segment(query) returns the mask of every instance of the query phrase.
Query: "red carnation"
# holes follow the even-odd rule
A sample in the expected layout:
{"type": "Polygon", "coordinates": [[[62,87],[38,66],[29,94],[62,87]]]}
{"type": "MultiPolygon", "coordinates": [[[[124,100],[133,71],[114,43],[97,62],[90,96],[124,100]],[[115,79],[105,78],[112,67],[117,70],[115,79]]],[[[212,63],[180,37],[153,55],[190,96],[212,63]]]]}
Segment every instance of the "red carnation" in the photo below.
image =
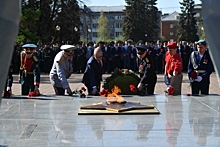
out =
{"type": "Polygon", "coordinates": [[[131,92],[136,92],[137,90],[135,86],[136,85],[131,84],[129,87],[131,92]]]}
{"type": "Polygon", "coordinates": [[[40,92],[34,91],[35,92],[30,92],[28,95],[28,97],[36,96],[40,96],[40,92]]]}
{"type": "Polygon", "coordinates": [[[124,71],[128,73],[130,71],[127,69],[124,71]]]}
{"type": "Polygon", "coordinates": [[[102,96],[107,96],[108,92],[109,92],[108,89],[104,89],[103,87],[102,91],[101,91],[98,93],[102,96]]]}
{"type": "Polygon", "coordinates": [[[172,86],[171,85],[168,89],[168,95],[174,95],[174,87],[172,86]]]}
{"type": "Polygon", "coordinates": [[[121,71],[119,68],[118,73],[122,73],[122,69],[121,71]]]}
{"type": "Polygon", "coordinates": [[[194,70],[192,73],[191,71],[191,78],[193,79],[197,79],[197,74],[194,70]]]}

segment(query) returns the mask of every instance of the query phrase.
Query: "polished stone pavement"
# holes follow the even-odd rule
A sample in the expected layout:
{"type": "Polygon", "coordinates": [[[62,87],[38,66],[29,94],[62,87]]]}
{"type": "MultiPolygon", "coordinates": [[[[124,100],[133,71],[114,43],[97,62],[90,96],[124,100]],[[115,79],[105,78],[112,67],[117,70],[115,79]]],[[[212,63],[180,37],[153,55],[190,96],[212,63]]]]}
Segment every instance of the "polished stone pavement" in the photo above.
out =
{"type": "MultiPolygon", "coordinates": [[[[162,81],[162,75],[158,77],[158,83],[155,91],[161,91],[153,96],[142,97],[138,96],[123,96],[126,101],[136,101],[146,105],[153,104],[160,112],[160,114],[150,115],[78,115],[78,110],[81,105],[88,105],[97,102],[101,102],[106,100],[105,98],[95,97],[82,98],[66,96],[59,97],[53,95],[53,91],[50,85],[46,75],[42,75],[41,89],[42,96],[29,99],[25,96],[20,96],[18,92],[19,90],[19,84],[15,82],[13,86],[13,97],[9,99],[3,99],[1,104],[0,113],[0,146],[21,147],[29,147],[33,146],[46,147],[83,147],[87,146],[96,147],[172,147],[197,147],[201,146],[214,147],[220,146],[220,102],[219,89],[216,76],[213,74],[210,87],[215,87],[209,96],[185,96],[190,91],[185,91],[184,88],[189,89],[185,86],[189,84],[185,81],[181,96],[168,96],[163,94],[164,87],[162,81]]],[[[74,75],[69,79],[76,82],[71,87],[72,89],[79,88],[80,84],[81,75],[74,75]]]]}

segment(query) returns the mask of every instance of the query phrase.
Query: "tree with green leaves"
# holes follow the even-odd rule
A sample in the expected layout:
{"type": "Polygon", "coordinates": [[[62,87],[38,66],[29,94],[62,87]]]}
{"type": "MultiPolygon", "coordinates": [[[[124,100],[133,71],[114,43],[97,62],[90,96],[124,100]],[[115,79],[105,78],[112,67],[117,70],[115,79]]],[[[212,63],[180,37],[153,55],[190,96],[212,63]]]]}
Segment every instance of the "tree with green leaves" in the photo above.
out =
{"type": "Polygon", "coordinates": [[[181,7],[180,19],[177,26],[177,33],[178,41],[182,41],[183,40],[191,42],[194,42],[198,40],[199,38],[197,34],[197,26],[195,15],[194,8],[195,4],[194,0],[183,0],[183,2],[180,2],[181,6],[180,9],[181,7]]]}
{"type": "Polygon", "coordinates": [[[205,31],[204,32],[203,21],[201,20],[199,20],[199,21],[198,25],[199,23],[198,28],[198,33],[199,39],[204,40],[206,40],[205,31]]]}
{"type": "Polygon", "coordinates": [[[24,42],[36,42],[39,38],[37,34],[37,29],[39,28],[37,28],[38,26],[36,25],[38,20],[39,20],[40,15],[40,11],[39,9],[35,10],[33,10],[29,8],[22,10],[22,12],[23,14],[21,18],[19,31],[18,36],[16,41],[17,43],[24,42]]]}
{"type": "Polygon", "coordinates": [[[134,41],[143,40],[148,41],[156,39],[160,38],[159,37],[158,29],[159,31],[158,20],[159,18],[157,14],[158,12],[156,5],[157,0],[126,0],[127,6],[126,5],[126,9],[124,12],[124,20],[123,31],[123,35],[125,39],[133,39],[134,41]]]}
{"type": "Polygon", "coordinates": [[[100,16],[98,20],[98,27],[97,29],[98,37],[97,41],[102,41],[106,42],[109,41],[110,35],[109,21],[108,20],[104,15],[104,13],[105,12],[101,11],[100,16]]]}
{"type": "Polygon", "coordinates": [[[59,34],[60,40],[66,40],[64,41],[72,40],[74,44],[75,43],[78,43],[80,38],[80,32],[74,30],[75,27],[79,27],[81,24],[79,14],[79,6],[76,0],[61,0],[61,5],[62,11],[58,13],[58,15],[56,19],[57,24],[61,27],[59,34]]]}
{"type": "Polygon", "coordinates": [[[20,24],[19,36],[18,37],[16,42],[28,42],[25,40],[29,39],[31,43],[35,43],[40,39],[44,42],[52,41],[52,39],[56,42],[59,37],[61,42],[61,40],[67,41],[70,40],[74,43],[78,43],[80,38],[80,32],[75,31],[74,29],[76,26],[79,30],[81,24],[79,14],[79,6],[78,2],[82,3],[82,1],[80,0],[22,0],[22,18],[20,24]],[[56,25],[60,26],[60,30],[56,32],[56,25]]]}

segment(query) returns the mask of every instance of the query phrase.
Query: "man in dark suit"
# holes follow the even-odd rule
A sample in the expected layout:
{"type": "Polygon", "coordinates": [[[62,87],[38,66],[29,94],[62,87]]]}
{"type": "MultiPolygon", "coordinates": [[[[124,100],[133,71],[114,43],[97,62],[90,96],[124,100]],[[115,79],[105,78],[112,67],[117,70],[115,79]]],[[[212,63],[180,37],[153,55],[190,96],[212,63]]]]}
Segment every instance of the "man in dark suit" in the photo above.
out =
{"type": "Polygon", "coordinates": [[[111,48],[108,44],[106,41],[106,43],[101,41],[99,42],[99,46],[103,53],[103,59],[102,57],[103,64],[102,73],[104,73],[108,72],[109,74],[110,70],[110,60],[111,52],[111,48]]]}
{"type": "Polygon", "coordinates": [[[100,47],[97,47],[94,51],[94,52],[93,56],[91,56],[87,63],[86,68],[86,69],[83,76],[83,80],[82,82],[84,83],[88,90],[88,94],[91,95],[99,95],[100,88],[102,77],[102,68],[103,64],[102,61],[103,53],[100,47]]]}
{"type": "Polygon", "coordinates": [[[187,67],[189,59],[190,53],[191,55],[191,50],[189,46],[188,46],[186,41],[183,41],[183,43],[180,47],[180,51],[183,62],[183,71],[186,72],[187,71],[187,67]]]}
{"type": "Polygon", "coordinates": [[[214,69],[213,64],[210,57],[209,53],[207,49],[207,45],[205,40],[200,40],[196,43],[197,45],[198,51],[194,51],[192,52],[189,60],[188,69],[188,76],[191,83],[192,96],[193,95],[198,95],[201,90],[201,94],[209,95],[209,92],[210,76],[214,69]],[[193,76],[193,72],[196,74],[196,76],[193,76]]]}
{"type": "Polygon", "coordinates": [[[117,41],[115,45],[112,49],[113,63],[113,70],[116,68],[121,68],[121,61],[122,47],[123,42],[122,41],[118,41],[118,43],[117,41]]]}

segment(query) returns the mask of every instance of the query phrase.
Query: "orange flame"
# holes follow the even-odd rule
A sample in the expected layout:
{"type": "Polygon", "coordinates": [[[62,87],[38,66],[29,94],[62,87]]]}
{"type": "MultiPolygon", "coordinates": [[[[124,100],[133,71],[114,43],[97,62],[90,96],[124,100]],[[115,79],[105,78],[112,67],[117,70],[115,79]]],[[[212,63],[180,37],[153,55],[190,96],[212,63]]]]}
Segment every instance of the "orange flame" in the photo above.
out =
{"type": "MultiPolygon", "coordinates": [[[[124,101],[124,98],[121,96],[117,94],[121,93],[121,89],[117,86],[114,85],[114,86],[111,91],[111,94],[110,91],[107,95],[108,99],[107,97],[107,103],[110,104],[112,102],[116,102],[120,103],[124,101]]],[[[105,97],[105,95],[100,95],[103,97],[105,97]]]]}

